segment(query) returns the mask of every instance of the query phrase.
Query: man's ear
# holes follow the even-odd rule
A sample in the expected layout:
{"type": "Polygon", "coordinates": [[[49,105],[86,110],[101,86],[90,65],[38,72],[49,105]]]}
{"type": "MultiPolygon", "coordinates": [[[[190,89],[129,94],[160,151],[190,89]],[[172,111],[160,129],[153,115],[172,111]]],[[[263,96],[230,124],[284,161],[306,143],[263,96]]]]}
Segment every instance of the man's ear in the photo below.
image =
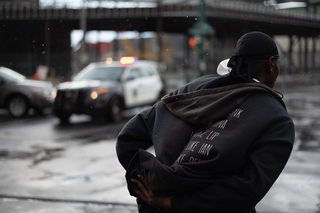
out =
{"type": "Polygon", "coordinates": [[[274,61],[274,56],[271,56],[268,60],[268,65],[269,71],[271,71],[272,72],[274,68],[274,63],[275,59],[274,61]]]}

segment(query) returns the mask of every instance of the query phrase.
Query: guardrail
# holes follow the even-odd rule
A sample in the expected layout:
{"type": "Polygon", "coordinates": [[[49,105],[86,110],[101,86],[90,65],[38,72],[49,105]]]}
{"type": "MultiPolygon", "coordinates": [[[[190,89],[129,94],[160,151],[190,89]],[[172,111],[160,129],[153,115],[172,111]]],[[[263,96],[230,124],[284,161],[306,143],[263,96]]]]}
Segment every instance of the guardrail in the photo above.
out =
{"type": "MultiPolygon", "coordinates": [[[[0,2],[0,20],[21,19],[64,19],[62,18],[76,19],[80,18],[81,12],[82,9],[86,9],[88,18],[97,18],[102,17],[106,18],[111,17],[121,17],[130,16],[136,17],[145,16],[145,17],[158,15],[160,10],[160,16],[198,16],[198,5],[195,0],[182,1],[178,2],[174,1],[170,4],[161,4],[159,8],[156,0],[152,1],[129,2],[121,1],[122,2],[108,1],[94,1],[78,3],[74,1],[64,1],[54,2],[53,4],[43,3],[36,4],[28,3],[23,3],[19,4],[15,2],[0,2]]],[[[265,15],[269,17],[273,17],[287,19],[297,19],[318,24],[320,25],[320,14],[312,13],[307,13],[306,11],[284,10],[277,10],[272,7],[267,7],[260,3],[251,3],[240,1],[235,1],[216,0],[212,1],[207,1],[207,16],[218,14],[222,11],[226,12],[225,15],[230,14],[233,12],[240,13],[245,16],[253,14],[263,17],[265,15]]]]}
{"type": "Polygon", "coordinates": [[[236,1],[226,1],[220,0],[218,1],[208,1],[207,5],[211,8],[216,8],[227,9],[241,12],[246,13],[251,12],[255,13],[279,16],[287,17],[296,18],[315,21],[320,21],[320,14],[316,13],[307,12],[307,11],[288,10],[274,9],[273,7],[269,6],[270,7],[265,6],[261,3],[252,3],[236,1]]]}

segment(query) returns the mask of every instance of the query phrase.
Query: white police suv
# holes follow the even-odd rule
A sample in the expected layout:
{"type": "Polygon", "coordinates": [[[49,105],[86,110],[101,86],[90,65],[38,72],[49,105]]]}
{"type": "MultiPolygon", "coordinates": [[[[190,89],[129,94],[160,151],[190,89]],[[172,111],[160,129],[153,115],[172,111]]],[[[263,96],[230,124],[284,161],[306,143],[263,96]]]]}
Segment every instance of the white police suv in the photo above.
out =
{"type": "Polygon", "coordinates": [[[82,70],[69,82],[60,83],[57,87],[57,94],[54,103],[54,114],[59,118],[61,122],[67,122],[69,118],[72,114],[85,114],[99,117],[103,116],[115,122],[122,121],[121,112],[125,109],[152,104],[161,98],[165,93],[165,87],[158,71],[159,67],[157,62],[139,60],[135,57],[123,57],[118,61],[113,61],[109,59],[104,62],[96,62],[90,64],[82,70]]]}

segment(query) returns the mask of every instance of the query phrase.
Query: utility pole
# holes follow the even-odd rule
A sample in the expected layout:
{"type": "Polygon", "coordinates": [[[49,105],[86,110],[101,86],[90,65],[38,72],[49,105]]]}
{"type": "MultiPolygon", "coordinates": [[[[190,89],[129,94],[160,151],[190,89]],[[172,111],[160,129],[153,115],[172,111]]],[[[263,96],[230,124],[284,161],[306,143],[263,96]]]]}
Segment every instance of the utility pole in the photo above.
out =
{"type": "Polygon", "coordinates": [[[205,0],[200,0],[199,6],[199,10],[198,21],[194,26],[188,29],[188,34],[194,37],[196,41],[199,51],[198,69],[199,75],[200,76],[204,75],[206,68],[206,62],[204,56],[204,37],[210,35],[214,34],[214,29],[206,22],[205,13],[205,0]]]}
{"type": "Polygon", "coordinates": [[[87,30],[87,15],[86,0],[83,0],[83,4],[80,13],[80,27],[83,32],[83,37],[81,41],[81,59],[82,67],[84,64],[85,66],[88,61],[88,57],[87,53],[86,46],[85,38],[87,30]]]}
{"type": "Polygon", "coordinates": [[[163,59],[163,50],[162,52],[163,47],[162,36],[163,24],[162,13],[161,15],[162,0],[157,0],[157,6],[158,4],[157,11],[157,29],[156,27],[157,32],[157,36],[159,49],[158,62],[161,63],[162,63],[163,59]]]}

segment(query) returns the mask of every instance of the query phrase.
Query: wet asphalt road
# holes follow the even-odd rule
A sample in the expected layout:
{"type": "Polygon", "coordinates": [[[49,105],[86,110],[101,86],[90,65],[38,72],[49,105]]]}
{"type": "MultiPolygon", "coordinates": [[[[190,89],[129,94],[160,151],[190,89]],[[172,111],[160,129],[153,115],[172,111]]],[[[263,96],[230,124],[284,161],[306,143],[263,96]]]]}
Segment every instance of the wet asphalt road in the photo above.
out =
{"type": "MultiPolygon", "coordinates": [[[[55,117],[49,114],[41,117],[34,115],[22,120],[9,118],[3,111],[0,118],[0,212],[21,213],[30,212],[80,212],[117,212],[121,213],[136,212],[133,198],[128,195],[123,177],[124,171],[117,161],[114,150],[115,138],[125,123],[114,124],[101,121],[92,121],[88,116],[73,116],[69,125],[61,125],[55,117]]],[[[284,94],[284,99],[289,113],[292,117],[296,126],[296,135],[294,151],[285,170],[267,195],[258,206],[258,212],[320,212],[320,91],[320,85],[284,85],[280,84],[275,88],[284,94]]],[[[127,119],[131,116],[129,111],[127,119]]]]}
{"type": "Polygon", "coordinates": [[[41,117],[35,114],[30,115],[27,119],[12,119],[3,111],[0,126],[0,213],[6,213],[63,212],[73,213],[84,212],[136,212],[133,198],[128,195],[125,188],[124,171],[118,162],[115,155],[115,138],[126,122],[135,111],[129,111],[122,123],[115,124],[100,120],[93,120],[88,116],[72,116],[69,124],[60,124],[59,120],[50,114],[41,117]]]}
{"type": "Polygon", "coordinates": [[[320,85],[303,85],[295,86],[291,85],[281,88],[280,86],[276,88],[280,90],[284,95],[284,99],[283,99],[286,104],[288,113],[289,113],[293,120],[295,125],[296,131],[295,146],[295,150],[315,152],[320,152],[320,89],[320,85]]]}

